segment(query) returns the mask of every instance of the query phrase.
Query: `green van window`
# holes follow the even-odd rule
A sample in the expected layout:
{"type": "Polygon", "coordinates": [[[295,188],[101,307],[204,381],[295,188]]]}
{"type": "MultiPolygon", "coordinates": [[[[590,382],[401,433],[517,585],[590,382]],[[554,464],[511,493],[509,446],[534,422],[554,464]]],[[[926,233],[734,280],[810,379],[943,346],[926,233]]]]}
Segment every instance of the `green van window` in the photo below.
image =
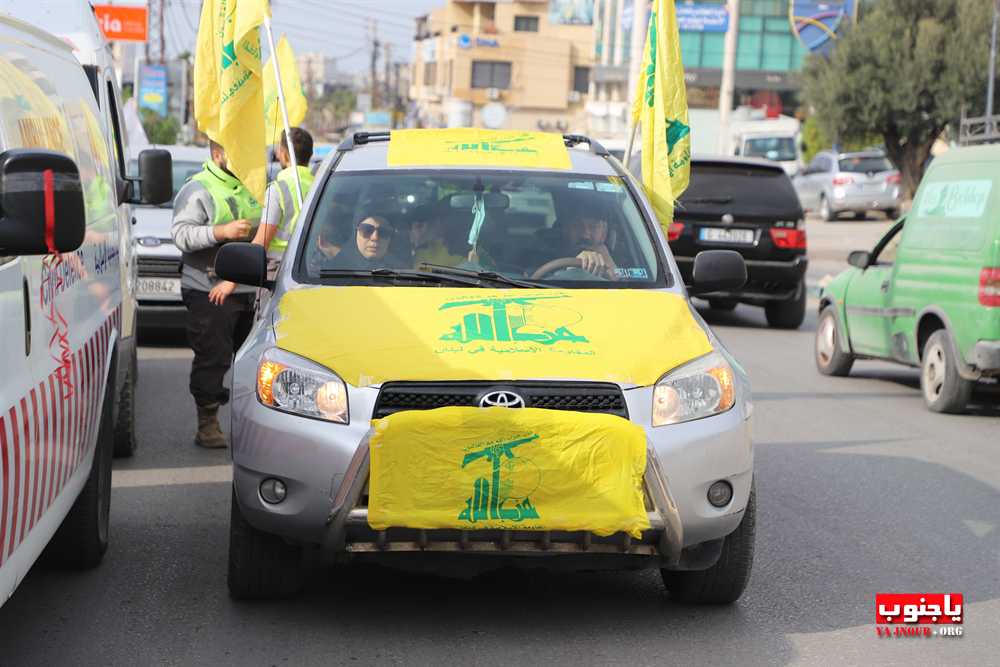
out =
{"type": "Polygon", "coordinates": [[[980,251],[987,242],[988,221],[993,204],[995,178],[990,178],[993,164],[978,162],[949,162],[945,164],[932,165],[919,189],[904,230],[903,249],[907,248],[926,250],[949,250],[972,252],[980,251]]]}
{"type": "Polygon", "coordinates": [[[929,216],[949,218],[980,218],[986,207],[992,187],[992,180],[956,180],[928,183],[921,196],[917,211],[918,216],[929,216]]]}

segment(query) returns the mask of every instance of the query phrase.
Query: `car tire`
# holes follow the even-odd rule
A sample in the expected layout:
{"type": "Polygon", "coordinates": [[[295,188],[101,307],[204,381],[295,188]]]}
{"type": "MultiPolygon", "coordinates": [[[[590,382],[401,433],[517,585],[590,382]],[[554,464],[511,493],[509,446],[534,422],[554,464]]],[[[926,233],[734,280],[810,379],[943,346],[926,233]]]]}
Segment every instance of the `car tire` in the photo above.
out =
{"type": "Polygon", "coordinates": [[[738,303],[735,299],[709,299],[708,301],[709,305],[712,310],[727,312],[732,311],[737,307],[738,303]]]}
{"type": "Polygon", "coordinates": [[[933,412],[957,414],[965,410],[972,394],[973,383],[959,375],[957,362],[948,332],[944,329],[939,329],[930,335],[925,344],[921,361],[921,388],[927,408],[933,412]]]}
{"type": "Polygon", "coordinates": [[[849,375],[855,359],[853,355],[845,350],[843,333],[839,328],[837,318],[833,306],[827,306],[821,311],[817,328],[814,350],[816,367],[820,373],[824,375],[841,377],[849,375]]]}
{"type": "Polygon", "coordinates": [[[238,600],[259,599],[272,599],[290,596],[298,592],[302,586],[304,569],[302,547],[288,543],[281,537],[258,530],[249,524],[242,515],[234,489],[232,493],[228,569],[228,586],[231,597],[238,600]]]}
{"type": "Polygon", "coordinates": [[[133,344],[125,379],[119,398],[117,409],[117,418],[115,426],[114,447],[114,458],[127,458],[133,456],[137,449],[138,441],[136,433],[136,418],[135,411],[136,389],[138,370],[137,351],[133,344]]]}
{"type": "Polygon", "coordinates": [[[836,220],[837,215],[830,205],[828,200],[825,195],[821,195],[819,202],[819,214],[824,221],[829,222],[836,220]]]}
{"type": "Polygon", "coordinates": [[[807,295],[804,281],[800,281],[796,295],[790,300],[769,302],[765,305],[765,315],[768,323],[772,328],[787,329],[796,329],[800,327],[805,318],[807,295]]]}
{"type": "Polygon", "coordinates": [[[884,213],[889,221],[893,221],[897,220],[900,216],[900,212],[898,208],[885,209],[884,213]]]}
{"type": "Polygon", "coordinates": [[[44,551],[43,560],[46,564],[59,568],[77,570],[94,568],[100,563],[107,549],[109,532],[112,467],[114,440],[113,400],[114,396],[114,367],[112,367],[105,390],[98,434],[92,466],[85,485],[58,529],[44,551]]]}
{"type": "Polygon", "coordinates": [[[660,570],[664,584],[673,599],[690,604],[730,604],[739,599],[743,593],[749,580],[753,562],[755,535],[755,488],[752,484],[744,515],[737,529],[725,537],[719,559],[715,564],[706,570],[688,571],[660,570]]]}

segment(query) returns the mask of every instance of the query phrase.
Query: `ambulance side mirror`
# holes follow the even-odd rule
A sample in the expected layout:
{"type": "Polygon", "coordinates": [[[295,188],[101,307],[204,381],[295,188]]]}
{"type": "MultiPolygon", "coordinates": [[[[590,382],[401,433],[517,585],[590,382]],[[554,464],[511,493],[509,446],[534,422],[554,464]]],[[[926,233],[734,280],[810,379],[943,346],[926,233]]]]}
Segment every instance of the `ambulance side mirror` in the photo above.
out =
{"type": "Polygon", "coordinates": [[[215,264],[215,272],[220,278],[240,284],[261,287],[271,287],[267,278],[267,256],[264,247],[246,242],[230,242],[221,246],[217,254],[215,264]]]}
{"type": "Polygon", "coordinates": [[[83,242],[86,229],[85,203],[78,167],[70,157],[57,152],[31,149],[11,149],[0,154],[0,255],[36,255],[71,252],[79,248],[83,242]]]}
{"type": "Polygon", "coordinates": [[[158,205],[170,202],[173,196],[172,169],[172,158],[169,151],[161,149],[148,149],[140,152],[138,160],[139,172],[139,184],[140,198],[131,202],[137,204],[158,205]]]}

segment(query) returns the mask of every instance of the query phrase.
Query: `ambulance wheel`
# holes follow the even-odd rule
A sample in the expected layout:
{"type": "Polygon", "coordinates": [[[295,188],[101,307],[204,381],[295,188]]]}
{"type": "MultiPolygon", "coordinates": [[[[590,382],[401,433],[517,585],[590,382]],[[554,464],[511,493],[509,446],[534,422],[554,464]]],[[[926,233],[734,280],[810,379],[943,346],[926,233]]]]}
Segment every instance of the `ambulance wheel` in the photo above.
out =
{"type": "Polygon", "coordinates": [[[231,597],[238,600],[259,599],[270,599],[290,596],[298,592],[302,586],[304,567],[302,548],[288,543],[283,538],[255,529],[243,517],[233,488],[231,504],[230,538],[228,572],[228,585],[231,597]]]}
{"type": "Polygon", "coordinates": [[[109,376],[104,398],[93,463],[85,485],[44,552],[44,561],[53,566],[69,569],[86,569],[95,567],[100,563],[108,546],[110,502],[114,437],[113,403],[115,370],[113,366],[109,376]]]}
{"type": "Polygon", "coordinates": [[[661,570],[663,581],[672,598],[681,602],[693,604],[731,604],[741,597],[749,580],[754,552],[755,526],[755,490],[752,486],[742,521],[735,531],[725,538],[719,560],[709,569],[698,571],[683,571],[661,570]]]}
{"type": "Polygon", "coordinates": [[[118,413],[115,428],[114,457],[119,458],[127,458],[133,456],[137,448],[136,424],[135,411],[136,389],[138,371],[137,352],[134,344],[129,359],[125,378],[119,398],[118,407],[118,413]]]}

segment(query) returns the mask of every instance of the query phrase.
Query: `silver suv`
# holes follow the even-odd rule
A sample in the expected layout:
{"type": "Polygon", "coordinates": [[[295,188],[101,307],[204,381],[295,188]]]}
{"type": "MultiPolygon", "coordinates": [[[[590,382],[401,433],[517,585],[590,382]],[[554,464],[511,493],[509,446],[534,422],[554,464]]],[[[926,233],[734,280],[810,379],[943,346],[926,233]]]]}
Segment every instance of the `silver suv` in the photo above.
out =
{"type": "Polygon", "coordinates": [[[870,210],[880,210],[890,219],[895,219],[899,216],[900,193],[900,175],[881,151],[846,153],[827,151],[817,154],[807,167],[793,178],[793,184],[799,196],[802,207],[807,210],[817,211],[825,221],[833,221],[842,213],[851,213],[861,218],[870,210]]]}
{"type": "Polygon", "coordinates": [[[268,280],[263,247],[245,243],[226,243],[216,257],[220,277],[265,288],[258,321],[234,361],[231,446],[234,470],[228,584],[236,599],[290,594],[302,585],[303,563],[308,560],[407,562],[423,557],[460,558],[467,567],[514,565],[591,569],[658,568],[675,599],[726,604],[740,597],[748,580],[753,553],[755,512],[750,388],[745,372],[690,305],[687,295],[739,288],[747,278],[742,256],[730,250],[705,250],[694,259],[692,287],[687,288],[642,187],[600,145],[583,137],[508,132],[488,141],[468,130],[412,130],[400,133],[353,134],[321,168],[274,280],[268,280]],[[628,476],[569,475],[570,487],[554,482],[538,448],[595,420],[605,424],[565,450],[588,471],[596,446],[614,458],[634,455],[628,476]],[[634,529],[608,528],[607,486],[632,477],[634,529]],[[422,436],[397,435],[397,453],[411,461],[401,485],[387,491],[389,434],[417,422],[422,436]],[[508,425],[524,418],[559,425],[557,434],[506,442],[508,425]],[[600,509],[570,520],[554,508],[596,500],[600,509]],[[443,144],[437,152],[413,149],[415,131],[443,144]],[[537,165],[543,139],[557,166],[537,165]],[[441,457],[440,447],[465,447],[467,437],[474,440],[456,456],[441,457]],[[451,499],[435,518],[429,508],[444,495],[451,499]],[[593,494],[565,490],[587,478],[593,494]],[[394,499],[401,514],[384,519],[394,499]],[[460,151],[470,160],[451,162],[460,151]]]}

